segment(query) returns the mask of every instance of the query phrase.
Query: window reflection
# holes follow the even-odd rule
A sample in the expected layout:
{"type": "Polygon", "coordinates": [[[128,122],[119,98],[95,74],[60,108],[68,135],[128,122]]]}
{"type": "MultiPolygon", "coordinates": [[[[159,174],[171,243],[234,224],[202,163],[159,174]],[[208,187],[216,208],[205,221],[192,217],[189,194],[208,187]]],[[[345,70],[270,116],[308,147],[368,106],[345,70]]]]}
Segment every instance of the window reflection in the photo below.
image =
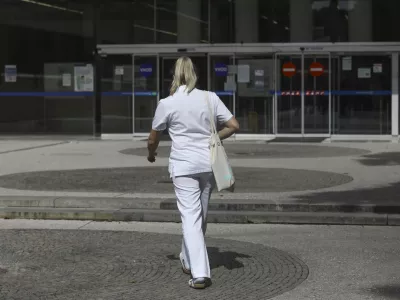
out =
{"type": "Polygon", "coordinates": [[[8,41],[0,49],[1,82],[0,87],[2,106],[0,113],[0,133],[56,133],[91,134],[93,130],[93,96],[82,94],[75,94],[74,68],[79,65],[91,64],[93,59],[93,31],[92,4],[60,1],[20,1],[2,0],[0,4],[0,11],[3,17],[0,27],[0,36],[3,41],[8,41]],[[4,69],[6,65],[16,67],[16,77],[12,79],[4,77],[4,69]]]}
{"type": "MultiPolygon", "coordinates": [[[[117,1],[108,1],[103,4],[98,33],[101,38],[102,43],[129,43],[133,44],[150,43],[236,43],[321,42],[361,42],[384,41],[400,41],[400,32],[392,29],[397,27],[399,23],[397,13],[400,8],[400,1],[391,0],[268,0],[161,0],[121,0],[117,1]]],[[[80,14],[83,10],[77,10],[80,14]]]]}

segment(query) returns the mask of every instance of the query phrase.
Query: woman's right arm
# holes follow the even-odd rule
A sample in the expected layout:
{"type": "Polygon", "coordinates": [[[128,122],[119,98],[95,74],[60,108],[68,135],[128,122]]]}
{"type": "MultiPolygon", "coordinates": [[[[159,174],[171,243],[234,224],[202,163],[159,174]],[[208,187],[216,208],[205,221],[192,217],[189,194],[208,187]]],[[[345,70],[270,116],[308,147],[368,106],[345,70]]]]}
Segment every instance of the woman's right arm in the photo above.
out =
{"type": "Polygon", "coordinates": [[[222,125],[224,125],[224,128],[218,132],[218,134],[220,138],[220,140],[223,140],[228,138],[239,131],[239,124],[235,117],[234,116],[222,125]]]}
{"type": "Polygon", "coordinates": [[[239,131],[239,124],[235,117],[233,115],[217,95],[214,94],[216,98],[216,114],[218,123],[222,125],[223,128],[218,132],[220,139],[223,140],[228,138],[239,131]]]}

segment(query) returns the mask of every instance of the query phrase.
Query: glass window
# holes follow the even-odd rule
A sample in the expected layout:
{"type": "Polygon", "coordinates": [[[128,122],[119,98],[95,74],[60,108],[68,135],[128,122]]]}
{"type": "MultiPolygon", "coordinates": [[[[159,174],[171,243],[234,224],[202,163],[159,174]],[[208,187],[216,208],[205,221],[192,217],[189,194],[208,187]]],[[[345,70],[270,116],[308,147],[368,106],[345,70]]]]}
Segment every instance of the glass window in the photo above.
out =
{"type": "Polygon", "coordinates": [[[178,38],[177,27],[178,6],[177,0],[157,0],[156,14],[157,18],[157,30],[156,28],[157,36],[157,40],[156,38],[157,43],[177,43],[178,38]]]}
{"type": "Polygon", "coordinates": [[[0,35],[2,40],[8,42],[0,50],[1,83],[0,90],[0,95],[3,105],[0,111],[0,132],[15,133],[56,133],[93,134],[93,96],[92,92],[94,87],[92,57],[94,42],[93,35],[94,29],[92,25],[93,7],[84,1],[67,3],[59,1],[44,5],[40,2],[32,1],[28,2],[5,0],[0,2],[0,10],[4,17],[0,26],[0,35]],[[81,88],[79,84],[82,77],[85,81],[85,86],[81,88]]]}
{"type": "Polygon", "coordinates": [[[133,78],[132,61],[132,55],[110,55],[103,59],[101,84],[102,98],[102,133],[108,134],[117,133],[132,133],[132,116],[133,112],[132,103],[133,78]]]}
{"type": "Polygon", "coordinates": [[[335,134],[391,134],[391,56],[379,55],[357,55],[332,57],[333,78],[333,132],[335,134]]]}
{"type": "MultiPolygon", "coordinates": [[[[155,27],[155,9],[153,0],[137,0],[135,1],[130,1],[127,11],[130,15],[125,19],[130,21],[125,23],[125,28],[129,30],[133,30],[133,34],[130,39],[129,43],[140,44],[150,44],[155,42],[157,33],[154,29],[155,27]]],[[[120,17],[116,16],[115,20],[120,20],[120,17]]],[[[122,32],[125,29],[121,28],[122,32]]],[[[129,37],[129,34],[126,35],[129,37]]]]}
{"type": "Polygon", "coordinates": [[[108,44],[179,43],[266,43],[301,42],[362,42],[385,41],[400,41],[400,32],[392,29],[397,27],[398,23],[397,11],[400,7],[400,2],[396,0],[273,0],[266,1],[256,0],[133,0],[120,0],[116,1],[108,1],[101,5],[98,30],[99,42],[108,44]]]}
{"type": "Polygon", "coordinates": [[[210,77],[211,91],[215,92],[224,103],[229,110],[234,114],[234,104],[233,106],[234,96],[233,98],[236,88],[236,82],[234,69],[235,69],[233,57],[228,55],[223,55],[219,56],[210,56],[210,70],[211,75],[210,77]]]}
{"type": "Polygon", "coordinates": [[[143,4],[144,0],[137,3],[139,1],[108,1],[100,5],[97,39],[100,44],[128,44],[133,43],[136,41],[144,43],[153,41],[152,36],[152,29],[153,25],[152,16],[152,11],[143,4]],[[139,10],[141,14],[138,13],[139,10]]]}
{"type": "Polygon", "coordinates": [[[235,41],[234,18],[234,6],[235,6],[233,1],[219,0],[210,0],[210,38],[212,43],[232,43],[235,41]]]}
{"type": "Polygon", "coordinates": [[[134,105],[134,132],[139,133],[148,133],[151,129],[152,122],[157,105],[158,95],[158,84],[159,76],[157,68],[157,56],[134,56],[134,90],[135,94],[134,105]]]}
{"type": "Polygon", "coordinates": [[[259,1],[259,25],[260,27],[259,42],[266,43],[273,43],[288,42],[290,39],[290,17],[289,12],[290,4],[288,0],[270,0],[268,1],[259,1]]]}
{"type": "Polygon", "coordinates": [[[273,95],[270,90],[273,90],[274,66],[274,61],[272,57],[247,57],[243,56],[236,59],[237,71],[236,78],[237,82],[236,105],[236,117],[241,125],[241,133],[258,133],[262,134],[273,133],[273,95]]]}
{"type": "Polygon", "coordinates": [[[386,0],[382,1],[378,0],[372,0],[372,15],[373,33],[374,41],[400,41],[400,34],[399,30],[391,30],[394,28],[398,28],[399,22],[398,13],[400,9],[400,2],[396,0],[386,0]]]}

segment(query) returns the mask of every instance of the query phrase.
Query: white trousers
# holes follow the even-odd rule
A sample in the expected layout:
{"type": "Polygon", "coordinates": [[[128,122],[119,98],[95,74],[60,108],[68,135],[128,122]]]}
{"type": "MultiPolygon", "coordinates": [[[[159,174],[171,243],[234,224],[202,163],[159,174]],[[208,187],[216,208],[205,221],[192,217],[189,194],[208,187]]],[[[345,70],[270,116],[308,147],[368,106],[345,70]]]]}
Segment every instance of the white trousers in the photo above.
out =
{"type": "Polygon", "coordinates": [[[183,232],[182,251],[183,257],[187,265],[185,267],[191,269],[193,278],[197,278],[202,277],[211,278],[209,260],[204,238],[206,232],[207,222],[208,205],[214,185],[214,178],[212,173],[201,173],[192,175],[176,177],[173,180],[175,191],[177,198],[177,204],[181,215],[183,232]]]}

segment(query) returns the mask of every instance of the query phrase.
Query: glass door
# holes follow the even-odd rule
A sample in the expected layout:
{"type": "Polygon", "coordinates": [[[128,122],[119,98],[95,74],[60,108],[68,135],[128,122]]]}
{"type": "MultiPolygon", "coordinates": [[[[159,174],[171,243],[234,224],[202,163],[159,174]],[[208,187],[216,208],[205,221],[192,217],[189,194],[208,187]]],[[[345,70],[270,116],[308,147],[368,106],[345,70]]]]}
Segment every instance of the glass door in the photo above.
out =
{"type": "MultiPolygon", "coordinates": [[[[161,73],[160,80],[161,85],[160,88],[160,99],[167,98],[170,94],[170,90],[173,80],[174,70],[176,61],[180,56],[170,56],[166,55],[160,57],[160,68],[161,66],[160,75],[161,73]]],[[[204,55],[192,55],[188,54],[193,63],[196,72],[197,78],[197,88],[203,90],[207,90],[207,57],[204,55]]]]}
{"type": "Polygon", "coordinates": [[[243,55],[235,55],[235,65],[237,88],[235,102],[236,117],[241,125],[240,133],[255,134],[273,134],[273,93],[270,92],[273,90],[274,66],[274,59],[272,55],[243,55]]]}
{"type": "Polygon", "coordinates": [[[304,97],[304,134],[318,134],[330,134],[330,111],[331,103],[330,66],[330,59],[329,55],[312,55],[306,54],[304,57],[304,89],[303,93],[304,97]]]}
{"type": "Polygon", "coordinates": [[[329,54],[277,54],[275,62],[276,77],[275,86],[276,133],[288,135],[294,134],[307,135],[320,135],[324,136],[330,134],[331,110],[331,93],[330,58],[329,54]]]}
{"type": "Polygon", "coordinates": [[[280,54],[276,56],[275,70],[276,78],[275,84],[276,118],[276,134],[303,134],[302,125],[302,113],[303,109],[302,100],[302,92],[303,88],[302,79],[302,56],[299,54],[280,54]]]}
{"type": "Polygon", "coordinates": [[[234,60],[233,55],[225,54],[221,54],[217,55],[210,55],[209,60],[209,76],[210,80],[208,89],[211,91],[216,93],[230,111],[235,115],[235,94],[237,87],[235,76],[236,72],[235,71],[234,60]]]}
{"type": "Polygon", "coordinates": [[[133,112],[132,105],[132,79],[133,75],[132,66],[132,55],[109,55],[102,58],[101,69],[102,76],[101,81],[102,123],[102,133],[107,134],[132,134],[132,116],[133,112]]]}
{"type": "Polygon", "coordinates": [[[133,99],[133,112],[134,116],[133,129],[133,133],[147,133],[151,130],[152,122],[159,98],[159,84],[158,80],[159,76],[158,72],[159,68],[158,63],[158,56],[154,55],[150,56],[142,55],[136,55],[133,57],[134,65],[134,76],[133,80],[134,84],[133,99]]]}

